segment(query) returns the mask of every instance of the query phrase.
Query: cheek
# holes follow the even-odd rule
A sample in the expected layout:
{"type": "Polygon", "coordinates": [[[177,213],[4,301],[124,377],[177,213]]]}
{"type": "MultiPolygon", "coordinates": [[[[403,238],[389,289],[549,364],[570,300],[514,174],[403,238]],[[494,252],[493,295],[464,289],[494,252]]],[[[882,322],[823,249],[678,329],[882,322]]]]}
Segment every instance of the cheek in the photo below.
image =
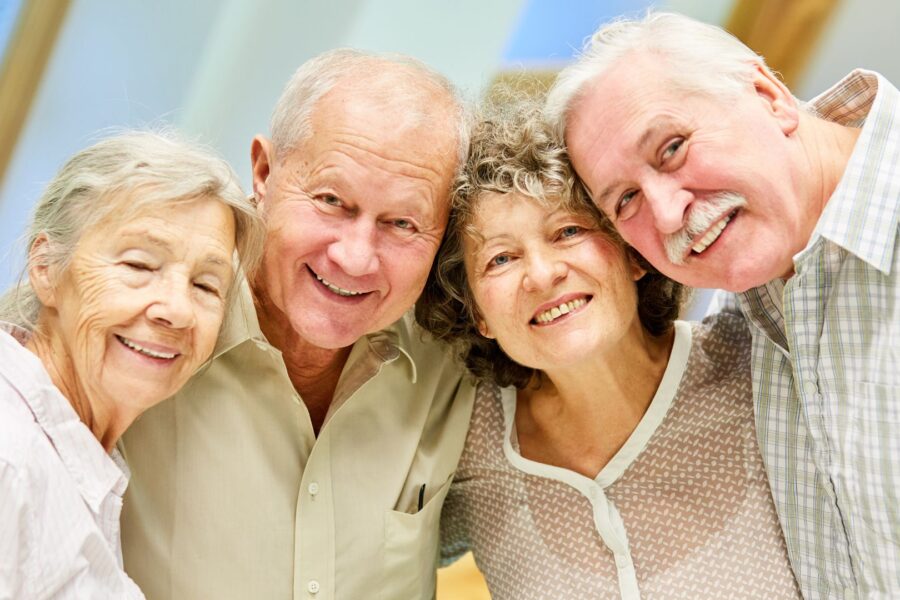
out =
{"type": "Polygon", "coordinates": [[[658,256],[661,252],[664,253],[664,245],[651,215],[648,210],[617,226],[618,232],[627,243],[645,257],[658,256]]]}
{"type": "Polygon", "coordinates": [[[127,306],[135,292],[124,286],[108,272],[99,273],[94,271],[80,272],[76,271],[62,289],[62,301],[60,305],[60,317],[63,327],[68,323],[74,324],[76,333],[83,335],[94,331],[99,327],[111,321],[123,305],[127,306]]]}
{"type": "Polygon", "coordinates": [[[492,335],[503,337],[503,332],[507,329],[516,321],[516,317],[511,309],[511,303],[515,296],[515,290],[496,281],[492,281],[487,284],[483,283],[472,290],[478,312],[484,320],[492,335]]]}
{"type": "Polygon", "coordinates": [[[197,309],[200,315],[198,319],[194,337],[196,348],[196,358],[198,363],[206,360],[213,351],[224,317],[224,304],[221,308],[215,309],[203,308],[197,309]]]}
{"type": "Polygon", "coordinates": [[[387,280],[392,291],[404,295],[413,295],[418,297],[424,287],[434,259],[437,249],[436,245],[415,239],[406,240],[398,239],[385,244],[378,250],[381,260],[381,270],[383,275],[387,280]]]}

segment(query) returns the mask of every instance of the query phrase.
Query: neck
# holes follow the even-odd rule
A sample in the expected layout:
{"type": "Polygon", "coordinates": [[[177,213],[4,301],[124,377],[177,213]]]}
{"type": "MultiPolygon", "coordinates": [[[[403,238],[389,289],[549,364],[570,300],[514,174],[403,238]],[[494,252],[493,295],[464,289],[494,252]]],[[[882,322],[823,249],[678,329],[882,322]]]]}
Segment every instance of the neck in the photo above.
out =
{"type": "Polygon", "coordinates": [[[333,399],[336,387],[352,347],[332,349],[319,347],[297,334],[286,315],[273,304],[263,290],[254,289],[254,297],[260,328],[268,341],[281,352],[291,382],[308,409],[314,431],[318,435],[333,399]]]}
{"type": "Polygon", "coordinates": [[[97,394],[90,394],[78,379],[70,354],[58,336],[54,335],[55,328],[41,319],[26,347],[40,359],[52,382],[68,401],[81,421],[85,424],[107,452],[111,451],[120,437],[138,415],[114,403],[102,402],[97,394]]]}
{"type": "Polygon", "coordinates": [[[626,337],[610,351],[576,365],[542,373],[539,387],[522,390],[519,394],[516,423],[523,455],[570,469],[592,478],[606,465],[634,431],[653,399],[669,359],[674,333],[670,332],[660,337],[650,336],[636,320],[626,337]]]}
{"type": "Polygon", "coordinates": [[[808,233],[808,240],[820,216],[843,176],[861,130],[857,128],[849,127],[821,119],[807,113],[802,113],[798,133],[810,179],[809,183],[810,197],[808,203],[809,214],[814,215],[808,233]]]}

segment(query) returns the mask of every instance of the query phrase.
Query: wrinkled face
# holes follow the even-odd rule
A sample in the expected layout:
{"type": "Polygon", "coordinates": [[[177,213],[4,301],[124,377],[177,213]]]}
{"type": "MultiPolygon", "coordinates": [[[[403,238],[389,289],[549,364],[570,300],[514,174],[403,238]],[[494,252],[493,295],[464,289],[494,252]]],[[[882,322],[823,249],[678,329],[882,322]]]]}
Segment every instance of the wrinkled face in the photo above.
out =
{"type": "Polygon", "coordinates": [[[486,194],[479,202],[472,225],[478,236],[466,236],[464,247],[467,277],[482,320],[479,325],[482,333],[495,339],[508,356],[522,365],[544,371],[569,369],[614,349],[624,336],[639,327],[635,281],[644,274],[625,257],[624,251],[597,230],[592,218],[562,210],[549,210],[532,200],[516,194],[486,194]]]}
{"type": "Polygon", "coordinates": [[[299,148],[273,160],[266,177],[259,177],[260,157],[255,158],[256,191],[268,232],[262,270],[257,286],[301,338],[320,348],[348,347],[362,336],[390,325],[412,306],[422,290],[448,220],[448,191],[456,160],[454,135],[440,128],[413,122],[410,116],[377,109],[349,95],[332,91],[323,98],[313,115],[313,134],[299,148]]]}
{"type": "Polygon", "coordinates": [[[68,268],[60,278],[46,306],[55,311],[55,331],[67,353],[75,381],[66,383],[84,390],[93,401],[108,402],[143,410],[173,395],[212,353],[225,310],[225,298],[232,281],[232,256],[236,231],[231,210],[216,199],[202,199],[183,204],[172,204],[145,209],[132,218],[108,218],[82,235],[68,268]]]}
{"type": "Polygon", "coordinates": [[[686,285],[742,291],[792,272],[792,256],[804,248],[816,218],[800,208],[790,137],[797,125],[796,106],[784,87],[759,70],[752,88],[730,99],[681,92],[669,85],[659,58],[638,55],[624,59],[590,83],[572,108],[565,136],[574,165],[600,209],[612,219],[623,238],[664,274],[686,285]]]}

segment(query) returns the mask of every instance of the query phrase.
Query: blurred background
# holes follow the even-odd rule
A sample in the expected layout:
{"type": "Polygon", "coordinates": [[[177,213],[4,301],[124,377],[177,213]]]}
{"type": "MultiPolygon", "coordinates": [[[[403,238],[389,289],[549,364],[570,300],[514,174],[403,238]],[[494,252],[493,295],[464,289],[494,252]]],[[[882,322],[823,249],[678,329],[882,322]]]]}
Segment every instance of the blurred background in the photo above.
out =
{"type": "MultiPolygon", "coordinates": [[[[899,0],[671,0],[652,3],[639,0],[263,0],[155,0],[0,0],[0,291],[17,280],[23,264],[23,250],[18,243],[34,201],[67,157],[113,128],[173,124],[218,149],[233,164],[246,188],[250,182],[249,145],[253,134],[268,131],[269,114],[287,78],[303,61],[325,50],[341,46],[413,54],[445,74],[475,100],[494,82],[525,78],[540,85],[549,83],[558,69],[567,64],[598,25],[619,14],[639,14],[649,7],[680,12],[727,28],[768,59],[800,99],[808,99],[827,88],[857,66],[879,71],[896,84],[900,82],[900,54],[896,40],[900,14],[899,0]]],[[[470,556],[439,575],[439,600],[476,600],[488,597],[470,556]]],[[[709,294],[698,293],[688,316],[702,315],[709,294]]]]}

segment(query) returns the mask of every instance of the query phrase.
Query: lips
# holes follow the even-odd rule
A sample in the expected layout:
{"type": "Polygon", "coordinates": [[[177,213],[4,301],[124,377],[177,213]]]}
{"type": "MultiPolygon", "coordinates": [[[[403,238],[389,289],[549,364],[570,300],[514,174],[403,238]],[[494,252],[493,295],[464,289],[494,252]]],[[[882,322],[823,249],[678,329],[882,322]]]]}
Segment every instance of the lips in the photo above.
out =
{"type": "Polygon", "coordinates": [[[695,242],[691,245],[691,251],[697,254],[701,254],[719,238],[732,218],[737,214],[737,209],[725,216],[714,224],[695,242]]]}
{"type": "Polygon", "coordinates": [[[348,297],[361,296],[370,293],[365,291],[355,291],[343,288],[330,282],[307,266],[310,272],[315,278],[319,282],[327,289],[336,295],[343,297],[348,297]]]}
{"type": "Polygon", "coordinates": [[[593,297],[589,295],[576,295],[575,297],[565,298],[555,301],[549,306],[543,306],[536,312],[531,321],[532,324],[541,325],[547,325],[566,315],[579,310],[589,302],[593,297]]]}
{"type": "Polygon", "coordinates": [[[147,342],[141,343],[117,334],[114,336],[125,346],[135,352],[149,357],[161,360],[172,360],[181,355],[181,354],[174,349],[168,348],[154,344],[148,344],[147,342]]]}

